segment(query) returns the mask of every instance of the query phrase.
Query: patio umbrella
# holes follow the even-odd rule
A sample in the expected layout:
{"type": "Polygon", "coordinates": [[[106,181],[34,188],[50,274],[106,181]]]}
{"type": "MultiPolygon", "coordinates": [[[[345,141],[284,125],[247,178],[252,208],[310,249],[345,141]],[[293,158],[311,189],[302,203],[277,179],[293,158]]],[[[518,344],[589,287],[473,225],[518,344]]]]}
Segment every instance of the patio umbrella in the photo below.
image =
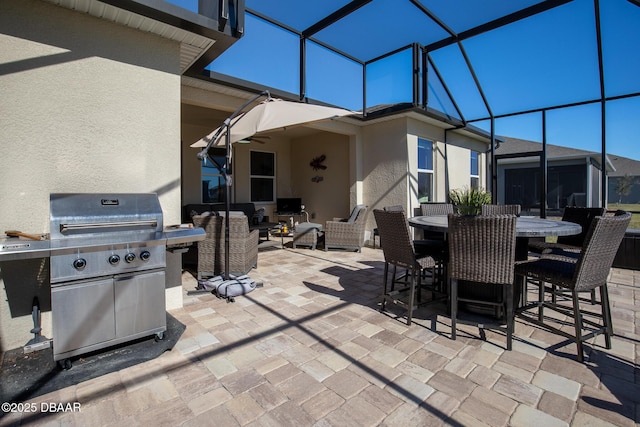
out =
{"type": "MultiPolygon", "coordinates": [[[[343,116],[358,114],[359,113],[345,109],[288,101],[270,97],[250,110],[242,113],[230,121],[230,142],[233,143],[253,136],[261,132],[288,128],[297,125],[308,124],[343,116]]],[[[221,145],[225,143],[226,133],[226,125],[223,125],[190,146],[193,147],[207,147],[211,141],[213,145],[221,145]]]]}
{"type": "MultiPolygon", "coordinates": [[[[218,128],[195,143],[190,147],[205,147],[197,155],[200,160],[207,158],[214,162],[207,153],[212,146],[226,144],[226,159],[223,171],[226,183],[226,216],[229,217],[230,203],[230,189],[231,181],[227,173],[229,169],[231,157],[231,143],[251,137],[261,132],[282,129],[293,126],[313,123],[338,117],[359,114],[357,112],[339,108],[316,105],[271,98],[269,91],[264,91],[249,100],[239,108],[218,128]],[[253,102],[264,96],[268,97],[262,102],[246,112],[242,111],[253,102]]],[[[228,221],[225,220],[225,266],[224,279],[229,281],[229,230],[228,221]]]]}

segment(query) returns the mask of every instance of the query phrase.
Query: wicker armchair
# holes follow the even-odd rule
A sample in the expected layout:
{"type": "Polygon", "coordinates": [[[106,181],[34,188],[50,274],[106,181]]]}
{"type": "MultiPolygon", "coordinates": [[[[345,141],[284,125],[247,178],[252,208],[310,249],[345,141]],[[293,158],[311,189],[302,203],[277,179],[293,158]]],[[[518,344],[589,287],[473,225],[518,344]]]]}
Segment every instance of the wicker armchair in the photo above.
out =
{"type": "Polygon", "coordinates": [[[363,205],[356,205],[348,219],[335,218],[333,221],[327,221],[324,234],[325,239],[324,247],[325,251],[331,248],[339,248],[355,250],[361,253],[361,248],[364,243],[364,232],[367,207],[363,205]]]}
{"type": "Polygon", "coordinates": [[[508,205],[498,205],[486,204],[481,206],[481,215],[514,215],[519,216],[521,211],[521,206],[516,204],[508,205]]]}
{"type": "MultiPolygon", "coordinates": [[[[421,286],[421,274],[424,269],[431,269],[435,267],[435,261],[430,256],[420,256],[416,254],[410,234],[407,220],[402,210],[381,210],[375,209],[374,214],[380,235],[380,240],[385,260],[385,264],[383,280],[383,293],[381,311],[385,310],[387,300],[407,308],[407,325],[411,325],[413,313],[420,302],[421,286]],[[395,272],[397,266],[407,270],[407,274],[397,278],[395,272]],[[394,266],[390,287],[387,286],[389,275],[389,264],[394,266]],[[400,283],[405,286],[397,290],[393,288],[396,283],[400,283]],[[400,295],[409,293],[406,301],[400,299],[400,295]]],[[[432,293],[431,302],[437,294],[432,293]]]]}
{"type": "MultiPolygon", "coordinates": [[[[195,226],[204,228],[206,233],[205,240],[198,242],[198,279],[209,277],[224,273],[225,265],[225,240],[224,216],[210,215],[194,215],[193,220],[195,226]]],[[[247,216],[231,214],[229,218],[229,243],[230,253],[229,264],[230,274],[239,275],[245,274],[253,268],[257,266],[259,230],[249,231],[247,216]]]]}
{"type": "Polygon", "coordinates": [[[452,331],[451,338],[455,341],[457,323],[458,301],[486,305],[503,308],[505,314],[507,341],[506,347],[508,351],[512,349],[512,337],[514,330],[514,278],[516,235],[516,217],[512,215],[478,216],[463,216],[451,214],[447,217],[449,222],[448,236],[450,260],[448,269],[449,273],[451,324],[452,331]],[[468,298],[458,298],[458,280],[474,282],[479,286],[486,285],[502,285],[503,293],[502,302],[492,302],[468,298]]]}
{"type": "Polygon", "coordinates": [[[599,334],[604,334],[606,348],[611,349],[611,336],[613,332],[607,285],[607,280],[612,264],[631,219],[631,213],[619,211],[613,216],[596,216],[587,232],[583,246],[577,259],[553,255],[543,255],[538,259],[520,263],[516,267],[516,273],[539,281],[540,293],[539,301],[528,305],[518,311],[520,316],[531,322],[570,339],[577,344],[577,361],[584,362],[583,342],[599,334]],[[599,314],[589,311],[589,319],[583,318],[584,311],[580,307],[579,292],[589,292],[599,288],[601,309],[599,314]],[[572,318],[574,322],[575,335],[571,335],[563,328],[564,323],[556,327],[544,322],[543,310],[545,307],[572,318]],[[544,300],[545,282],[571,291],[571,306],[544,300]],[[529,310],[538,308],[537,317],[530,315],[529,310]],[[603,324],[591,320],[594,316],[601,319],[603,324]],[[583,334],[584,329],[589,329],[588,334],[583,334]]]}

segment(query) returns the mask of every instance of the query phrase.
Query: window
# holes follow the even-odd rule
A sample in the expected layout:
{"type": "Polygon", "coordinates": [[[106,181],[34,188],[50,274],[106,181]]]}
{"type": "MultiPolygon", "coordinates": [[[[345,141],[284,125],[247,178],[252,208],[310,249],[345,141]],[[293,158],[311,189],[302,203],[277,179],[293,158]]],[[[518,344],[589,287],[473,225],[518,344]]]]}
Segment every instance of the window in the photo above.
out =
{"type": "Polygon", "coordinates": [[[251,151],[250,155],[251,165],[250,163],[251,199],[252,202],[275,202],[275,154],[271,152],[251,151]]]}
{"type": "Polygon", "coordinates": [[[479,172],[479,153],[471,150],[470,155],[471,158],[470,163],[470,188],[479,188],[480,181],[479,172]]]}
{"type": "Polygon", "coordinates": [[[226,159],[226,154],[225,149],[213,148],[208,151],[211,159],[207,158],[203,159],[201,165],[202,193],[202,203],[211,203],[224,202],[226,199],[226,181],[224,175],[224,167],[226,159]]]}
{"type": "Polygon", "coordinates": [[[433,201],[433,142],[422,138],[418,138],[418,199],[419,203],[423,203],[433,201]]]}

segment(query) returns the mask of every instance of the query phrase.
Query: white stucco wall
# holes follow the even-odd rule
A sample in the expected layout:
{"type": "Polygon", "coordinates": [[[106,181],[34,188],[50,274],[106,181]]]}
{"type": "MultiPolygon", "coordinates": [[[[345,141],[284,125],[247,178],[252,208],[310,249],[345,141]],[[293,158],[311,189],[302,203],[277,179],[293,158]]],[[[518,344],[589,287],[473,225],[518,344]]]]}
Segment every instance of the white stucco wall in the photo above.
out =
{"type": "MultiPolygon", "coordinates": [[[[0,230],[17,229],[32,233],[47,233],[49,229],[49,194],[55,192],[158,192],[166,224],[178,223],[180,219],[180,87],[178,44],[147,33],[123,27],[38,0],[3,0],[0,4],[0,105],[2,125],[0,129],[0,230]]],[[[19,267],[24,274],[22,283],[7,283],[1,269],[0,324],[0,350],[21,347],[32,337],[31,300],[37,294],[43,307],[43,335],[51,337],[49,304],[48,263],[37,260],[19,267]]],[[[181,305],[181,292],[168,291],[167,306],[181,305]]]]}

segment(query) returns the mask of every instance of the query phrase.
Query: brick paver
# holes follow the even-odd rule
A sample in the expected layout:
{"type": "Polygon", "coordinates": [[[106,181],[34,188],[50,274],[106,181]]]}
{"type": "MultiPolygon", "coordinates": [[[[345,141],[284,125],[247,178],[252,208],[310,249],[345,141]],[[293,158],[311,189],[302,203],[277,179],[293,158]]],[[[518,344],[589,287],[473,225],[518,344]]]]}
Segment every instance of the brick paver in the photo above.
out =
{"type": "Polygon", "coordinates": [[[37,398],[30,402],[77,401],[83,406],[80,413],[52,413],[32,415],[6,414],[0,424],[48,425],[295,426],[425,426],[450,425],[499,426],[636,425],[640,420],[640,374],[637,369],[640,316],[640,272],[613,269],[609,286],[616,334],[611,351],[604,348],[601,338],[587,344],[587,360],[582,365],[575,360],[575,345],[518,318],[512,352],[505,351],[503,333],[487,332],[488,342],[482,341],[476,327],[466,325],[456,341],[450,340],[450,324],[442,303],[418,309],[409,328],[397,306],[382,314],[378,306],[384,264],[381,249],[363,248],[362,252],[273,249],[259,251],[259,267],[249,274],[264,285],[231,305],[208,294],[186,295],[196,282],[189,272],[183,273],[184,307],[170,313],[187,327],[174,349],[156,359],[37,398]]]}

